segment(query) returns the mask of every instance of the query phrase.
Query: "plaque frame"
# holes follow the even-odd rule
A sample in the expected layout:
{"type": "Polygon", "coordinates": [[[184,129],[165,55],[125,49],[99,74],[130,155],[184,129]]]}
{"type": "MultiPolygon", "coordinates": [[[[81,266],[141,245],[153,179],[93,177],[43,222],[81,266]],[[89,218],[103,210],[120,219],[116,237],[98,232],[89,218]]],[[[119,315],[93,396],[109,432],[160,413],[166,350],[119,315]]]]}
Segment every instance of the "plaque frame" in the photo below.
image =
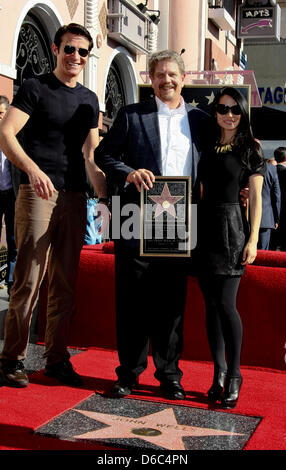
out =
{"type": "Polygon", "coordinates": [[[153,188],[145,189],[141,184],[140,207],[140,256],[144,257],[187,258],[191,257],[191,214],[192,178],[189,176],[156,176],[153,184],[153,188]],[[154,206],[159,206],[159,212],[163,219],[162,226],[163,230],[167,228],[169,209],[164,208],[162,204],[153,201],[153,205],[149,198],[154,196],[160,197],[167,186],[170,197],[173,197],[177,195],[171,192],[173,188],[183,190],[183,194],[178,196],[180,199],[167,206],[173,206],[176,213],[175,222],[173,229],[177,230],[179,225],[184,227],[187,234],[186,240],[162,238],[145,238],[146,228],[151,229],[153,234],[155,216],[153,213],[154,206]],[[176,205],[184,198],[184,218],[178,221],[176,205]],[[160,249],[152,246],[152,242],[156,244],[155,240],[159,240],[165,247],[160,249]],[[152,205],[152,220],[150,220],[150,212],[146,209],[152,205]],[[174,246],[174,245],[185,245],[184,249],[174,246]]]}

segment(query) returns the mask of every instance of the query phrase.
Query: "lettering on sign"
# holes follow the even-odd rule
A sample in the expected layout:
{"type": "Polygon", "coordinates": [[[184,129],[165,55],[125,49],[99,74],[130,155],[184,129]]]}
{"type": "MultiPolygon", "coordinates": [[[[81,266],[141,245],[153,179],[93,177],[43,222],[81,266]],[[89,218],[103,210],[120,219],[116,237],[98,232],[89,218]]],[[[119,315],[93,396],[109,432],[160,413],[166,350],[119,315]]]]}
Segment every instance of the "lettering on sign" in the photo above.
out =
{"type": "Polygon", "coordinates": [[[279,86],[278,86],[273,89],[272,87],[260,87],[258,88],[261,100],[263,104],[264,105],[285,104],[286,104],[286,88],[279,86]]]}
{"type": "Polygon", "coordinates": [[[243,18],[269,18],[273,16],[273,10],[267,9],[251,9],[247,10],[244,10],[243,13],[243,18]]]}

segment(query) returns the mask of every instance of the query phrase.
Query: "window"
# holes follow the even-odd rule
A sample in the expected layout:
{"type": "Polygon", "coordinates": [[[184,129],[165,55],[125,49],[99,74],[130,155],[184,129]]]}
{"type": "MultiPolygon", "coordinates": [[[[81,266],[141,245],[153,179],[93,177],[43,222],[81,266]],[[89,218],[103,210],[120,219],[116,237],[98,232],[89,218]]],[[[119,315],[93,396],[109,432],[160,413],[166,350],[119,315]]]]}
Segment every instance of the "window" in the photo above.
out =
{"type": "Polygon", "coordinates": [[[39,19],[30,11],[28,15],[25,18],[20,30],[17,47],[16,67],[17,71],[17,77],[14,83],[15,92],[25,79],[41,75],[53,71],[55,64],[55,59],[51,51],[50,44],[51,40],[49,39],[45,30],[39,19]]]}

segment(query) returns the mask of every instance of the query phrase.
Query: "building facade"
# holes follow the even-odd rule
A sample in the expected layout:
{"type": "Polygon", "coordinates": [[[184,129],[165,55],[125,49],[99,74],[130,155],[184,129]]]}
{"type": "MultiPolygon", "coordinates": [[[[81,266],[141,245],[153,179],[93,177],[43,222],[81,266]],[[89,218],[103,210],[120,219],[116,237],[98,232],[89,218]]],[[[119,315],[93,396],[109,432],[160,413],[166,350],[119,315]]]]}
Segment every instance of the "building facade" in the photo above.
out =
{"type": "Polygon", "coordinates": [[[183,54],[188,74],[189,83],[204,83],[210,79],[197,72],[208,71],[220,83],[230,83],[235,82],[232,72],[241,70],[241,44],[235,37],[235,27],[237,0],[143,0],[142,2],[130,0],[0,0],[1,43],[6,45],[0,50],[0,93],[8,96],[11,100],[21,83],[30,76],[37,76],[52,70],[55,64],[51,48],[55,32],[61,25],[73,22],[85,25],[92,35],[95,45],[91,53],[88,65],[80,79],[83,84],[97,93],[99,99],[101,115],[100,127],[106,130],[110,127],[118,110],[122,105],[138,101],[138,86],[149,83],[147,68],[149,53],[162,49],[170,48],[183,54]],[[227,72],[227,75],[214,74],[221,71],[227,72]]]}
{"type": "Polygon", "coordinates": [[[280,23],[280,35],[279,40],[274,38],[254,38],[250,40],[244,40],[244,48],[247,58],[248,68],[255,70],[255,75],[261,99],[262,108],[253,110],[253,126],[256,134],[259,139],[268,141],[267,148],[270,157],[274,149],[279,146],[286,146],[286,64],[285,60],[286,48],[286,0],[276,2],[280,9],[281,18],[280,23]]]}

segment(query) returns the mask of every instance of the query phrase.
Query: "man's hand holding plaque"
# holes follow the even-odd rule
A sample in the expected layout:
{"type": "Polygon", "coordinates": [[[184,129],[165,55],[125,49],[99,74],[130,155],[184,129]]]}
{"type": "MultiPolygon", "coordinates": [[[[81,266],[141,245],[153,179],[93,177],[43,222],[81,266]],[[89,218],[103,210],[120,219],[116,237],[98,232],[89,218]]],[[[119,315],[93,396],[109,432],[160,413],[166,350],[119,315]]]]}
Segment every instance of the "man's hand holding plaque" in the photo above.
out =
{"type": "Polygon", "coordinates": [[[147,190],[153,187],[153,184],[155,180],[155,178],[154,174],[150,171],[146,169],[140,169],[132,171],[129,175],[128,175],[126,180],[128,183],[132,183],[136,186],[138,191],[140,192],[141,190],[141,185],[147,190]]]}

